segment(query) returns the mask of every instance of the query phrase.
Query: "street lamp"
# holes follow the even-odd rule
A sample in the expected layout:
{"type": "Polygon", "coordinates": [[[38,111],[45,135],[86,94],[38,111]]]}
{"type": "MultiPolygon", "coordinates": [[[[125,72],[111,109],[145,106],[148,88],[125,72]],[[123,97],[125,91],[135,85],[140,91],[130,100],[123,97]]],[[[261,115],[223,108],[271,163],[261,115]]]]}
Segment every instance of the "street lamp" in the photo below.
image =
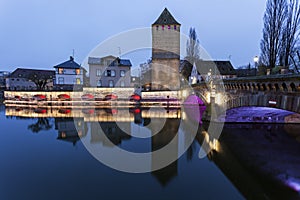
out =
{"type": "Polygon", "coordinates": [[[255,66],[255,77],[257,74],[257,66],[259,61],[259,57],[257,56],[256,55],[253,59],[255,66]]]}

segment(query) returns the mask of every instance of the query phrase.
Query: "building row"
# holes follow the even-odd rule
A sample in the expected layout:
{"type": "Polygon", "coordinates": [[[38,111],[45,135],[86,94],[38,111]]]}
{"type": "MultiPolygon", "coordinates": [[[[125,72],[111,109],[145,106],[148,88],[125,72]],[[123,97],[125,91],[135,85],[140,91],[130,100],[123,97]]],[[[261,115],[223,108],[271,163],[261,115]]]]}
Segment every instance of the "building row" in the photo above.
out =
{"type": "Polygon", "coordinates": [[[75,61],[72,55],[69,60],[66,61],[54,66],[54,70],[44,70],[24,68],[18,68],[11,73],[7,72],[2,77],[0,73],[1,86],[8,90],[68,90],[79,89],[85,86],[96,87],[131,87],[131,64],[130,60],[111,56],[100,58],[91,57],[88,59],[89,69],[89,78],[87,75],[87,70],[75,61]]]}

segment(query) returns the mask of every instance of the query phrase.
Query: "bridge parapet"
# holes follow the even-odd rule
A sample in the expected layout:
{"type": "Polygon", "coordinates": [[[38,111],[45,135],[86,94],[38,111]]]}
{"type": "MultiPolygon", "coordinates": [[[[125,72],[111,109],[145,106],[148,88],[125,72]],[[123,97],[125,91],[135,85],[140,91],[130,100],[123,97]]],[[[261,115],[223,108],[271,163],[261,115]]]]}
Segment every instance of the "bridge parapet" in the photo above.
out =
{"type": "MultiPolygon", "coordinates": [[[[300,75],[274,75],[272,76],[246,77],[240,78],[226,79],[222,82],[218,82],[213,86],[216,88],[213,100],[216,107],[226,104],[226,110],[237,107],[251,106],[272,107],[290,111],[300,113],[300,75]],[[226,92],[220,92],[219,88],[225,88],[226,92]]],[[[195,90],[199,97],[205,97],[208,103],[210,103],[212,90],[209,85],[205,84],[198,84],[193,86],[194,90],[195,90]]]]}
{"type": "Polygon", "coordinates": [[[262,91],[283,92],[287,92],[291,93],[300,92],[300,75],[270,75],[268,76],[246,77],[237,78],[229,79],[225,79],[223,80],[225,89],[228,90],[239,90],[258,91],[262,91]]]}

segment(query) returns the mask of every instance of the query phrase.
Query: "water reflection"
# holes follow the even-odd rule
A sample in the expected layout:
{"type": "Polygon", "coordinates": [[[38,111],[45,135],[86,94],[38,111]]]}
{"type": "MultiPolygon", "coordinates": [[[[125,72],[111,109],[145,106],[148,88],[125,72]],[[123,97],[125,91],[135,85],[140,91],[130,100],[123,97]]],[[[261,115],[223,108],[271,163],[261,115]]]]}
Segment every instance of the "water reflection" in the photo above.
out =
{"type": "Polygon", "coordinates": [[[84,123],[83,119],[77,119],[75,124],[73,118],[55,118],[55,130],[57,130],[58,134],[57,139],[60,140],[72,143],[75,147],[75,145],[80,139],[82,137],[86,136],[88,131],[88,128],[86,123],[84,123]]]}
{"type": "Polygon", "coordinates": [[[52,126],[54,126],[50,123],[50,119],[48,118],[37,118],[36,123],[29,125],[28,128],[30,130],[34,133],[39,133],[41,131],[46,131],[52,129],[52,126]]]}
{"type": "MultiPolygon", "coordinates": [[[[70,142],[74,145],[80,142],[80,138],[91,137],[89,142],[95,145],[102,145],[108,148],[113,148],[112,144],[133,152],[146,152],[155,151],[170,143],[175,138],[176,140],[172,147],[173,156],[178,155],[180,145],[188,145],[188,149],[183,159],[196,166],[191,175],[197,177],[204,169],[196,165],[202,160],[194,155],[200,155],[198,151],[204,151],[203,155],[208,155],[204,160],[208,159],[216,165],[245,198],[250,199],[299,199],[300,183],[300,145],[299,141],[300,125],[250,124],[226,124],[220,139],[214,138],[214,134],[207,133],[208,125],[203,123],[197,132],[196,139],[190,147],[189,144],[193,137],[190,133],[192,130],[189,126],[179,127],[183,117],[192,120],[191,116],[181,110],[149,109],[138,108],[126,109],[99,109],[77,110],[46,109],[46,113],[38,113],[32,108],[24,108],[20,110],[16,108],[6,108],[6,116],[11,117],[16,116],[32,120],[33,116],[38,116],[28,128],[35,133],[46,130],[53,129],[53,120],[57,134],[57,139],[70,142]],[[146,139],[135,138],[141,129],[153,136],[146,139]],[[156,133],[157,121],[165,120],[164,126],[156,133]],[[180,132],[184,137],[175,137],[180,132]],[[111,143],[106,143],[106,138],[110,139],[111,143]],[[41,114],[48,117],[40,118],[41,114]],[[103,130],[99,132],[99,126],[103,130]]],[[[165,168],[151,172],[151,176],[162,186],[166,188],[184,171],[180,167],[180,160],[176,160],[165,168]]],[[[151,162],[153,166],[157,161],[158,157],[152,156],[151,162]]],[[[192,184],[200,184],[201,180],[193,180],[192,184]]],[[[208,179],[216,175],[210,174],[208,179]]]]}
{"type": "Polygon", "coordinates": [[[246,197],[250,199],[299,199],[300,185],[300,143],[295,140],[299,137],[300,125],[266,124],[226,124],[220,139],[220,146],[218,151],[214,151],[210,157],[223,172],[243,194],[246,197]]]}

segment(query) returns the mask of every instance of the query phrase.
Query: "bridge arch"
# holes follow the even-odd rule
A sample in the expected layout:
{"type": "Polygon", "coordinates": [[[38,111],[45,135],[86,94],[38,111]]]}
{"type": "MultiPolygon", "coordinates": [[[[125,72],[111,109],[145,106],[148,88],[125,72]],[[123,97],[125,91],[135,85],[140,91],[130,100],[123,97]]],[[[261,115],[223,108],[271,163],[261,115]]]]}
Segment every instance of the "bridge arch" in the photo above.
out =
{"type": "Polygon", "coordinates": [[[247,107],[251,106],[262,107],[269,107],[276,108],[284,110],[291,111],[296,113],[300,113],[300,96],[296,95],[285,95],[281,94],[277,95],[273,93],[263,92],[255,94],[250,93],[248,94],[243,94],[227,98],[227,109],[235,108],[240,107],[247,107]]]}

